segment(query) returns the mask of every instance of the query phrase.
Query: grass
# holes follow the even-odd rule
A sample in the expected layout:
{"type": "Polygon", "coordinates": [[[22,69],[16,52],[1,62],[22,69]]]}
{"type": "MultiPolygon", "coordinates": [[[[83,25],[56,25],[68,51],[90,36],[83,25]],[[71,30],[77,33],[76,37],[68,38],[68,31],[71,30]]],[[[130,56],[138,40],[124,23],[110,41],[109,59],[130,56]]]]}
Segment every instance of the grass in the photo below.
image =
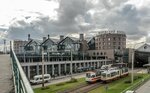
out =
{"type": "Polygon", "coordinates": [[[40,88],[38,88],[34,89],[34,93],[55,93],[69,89],[75,87],[79,85],[87,83],[85,82],[85,78],[81,78],[76,81],[78,82],[73,82],[67,81],[69,82],[64,82],[52,85],[46,87],[50,87],[48,88],[43,90],[40,88]]]}
{"type": "MultiPolygon", "coordinates": [[[[127,88],[133,85],[135,86],[137,83],[143,79],[145,79],[150,76],[150,75],[146,74],[136,74],[135,77],[142,77],[140,78],[136,78],[136,81],[135,79],[133,84],[129,83],[125,83],[125,81],[129,81],[131,78],[130,74],[128,77],[122,78],[120,79],[107,84],[105,84],[105,85],[98,88],[89,92],[89,93],[116,93],[120,93],[127,88]],[[106,86],[108,86],[108,88],[107,92],[106,91],[106,86]]],[[[132,90],[132,87],[131,88],[132,90]]]]}

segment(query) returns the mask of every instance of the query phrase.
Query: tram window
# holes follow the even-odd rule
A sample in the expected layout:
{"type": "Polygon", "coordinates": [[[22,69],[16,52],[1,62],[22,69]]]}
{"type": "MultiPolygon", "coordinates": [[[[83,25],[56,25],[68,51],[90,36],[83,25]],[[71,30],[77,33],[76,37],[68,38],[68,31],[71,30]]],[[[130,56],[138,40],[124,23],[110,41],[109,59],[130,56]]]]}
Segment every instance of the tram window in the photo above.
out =
{"type": "Polygon", "coordinates": [[[90,78],[90,73],[86,73],[86,77],[90,78]]]}
{"type": "Polygon", "coordinates": [[[104,73],[101,75],[104,77],[106,77],[106,74],[104,73]]]}
{"type": "Polygon", "coordinates": [[[94,75],[90,76],[93,78],[96,76],[94,75]]]}
{"type": "Polygon", "coordinates": [[[110,74],[107,74],[107,77],[110,77],[110,74]]]}
{"type": "Polygon", "coordinates": [[[119,76],[119,72],[118,70],[118,74],[119,76]]]}
{"type": "Polygon", "coordinates": [[[129,69],[125,68],[125,72],[128,72],[128,70],[129,69]]]}

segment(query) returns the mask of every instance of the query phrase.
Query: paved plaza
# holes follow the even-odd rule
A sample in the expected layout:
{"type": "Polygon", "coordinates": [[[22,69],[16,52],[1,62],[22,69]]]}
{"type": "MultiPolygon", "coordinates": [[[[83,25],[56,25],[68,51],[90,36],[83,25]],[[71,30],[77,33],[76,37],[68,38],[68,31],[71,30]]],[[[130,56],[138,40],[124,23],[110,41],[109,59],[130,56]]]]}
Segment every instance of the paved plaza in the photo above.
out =
{"type": "Polygon", "coordinates": [[[13,87],[12,72],[11,67],[10,56],[8,55],[0,55],[0,67],[1,65],[0,70],[0,93],[13,93],[13,92],[12,89],[13,91],[13,87]]]}

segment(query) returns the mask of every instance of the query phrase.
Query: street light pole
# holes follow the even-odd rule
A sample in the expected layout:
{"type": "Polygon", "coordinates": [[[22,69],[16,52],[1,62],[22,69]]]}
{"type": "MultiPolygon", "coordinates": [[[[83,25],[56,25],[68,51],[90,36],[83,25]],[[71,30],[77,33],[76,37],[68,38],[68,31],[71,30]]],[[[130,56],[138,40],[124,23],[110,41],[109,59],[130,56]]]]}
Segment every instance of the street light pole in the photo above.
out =
{"type": "Polygon", "coordinates": [[[42,86],[44,89],[44,56],[43,53],[44,55],[43,47],[42,48],[42,86]]]}
{"type": "Polygon", "coordinates": [[[72,49],[71,51],[71,80],[72,78],[72,49]]]}
{"type": "Polygon", "coordinates": [[[134,78],[133,74],[134,64],[134,50],[133,48],[132,55],[132,68],[131,81],[132,85],[133,84],[134,78]]]}

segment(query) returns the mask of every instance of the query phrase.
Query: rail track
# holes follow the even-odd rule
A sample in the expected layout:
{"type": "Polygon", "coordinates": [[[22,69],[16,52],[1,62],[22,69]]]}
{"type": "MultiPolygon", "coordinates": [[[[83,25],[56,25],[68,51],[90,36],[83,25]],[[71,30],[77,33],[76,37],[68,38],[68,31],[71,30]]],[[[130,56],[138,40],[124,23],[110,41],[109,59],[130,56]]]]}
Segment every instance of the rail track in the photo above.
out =
{"type": "Polygon", "coordinates": [[[74,88],[70,89],[69,89],[65,91],[57,92],[60,93],[86,93],[101,86],[103,85],[102,82],[96,82],[98,83],[90,84],[86,84],[80,85],[74,88]]]}

